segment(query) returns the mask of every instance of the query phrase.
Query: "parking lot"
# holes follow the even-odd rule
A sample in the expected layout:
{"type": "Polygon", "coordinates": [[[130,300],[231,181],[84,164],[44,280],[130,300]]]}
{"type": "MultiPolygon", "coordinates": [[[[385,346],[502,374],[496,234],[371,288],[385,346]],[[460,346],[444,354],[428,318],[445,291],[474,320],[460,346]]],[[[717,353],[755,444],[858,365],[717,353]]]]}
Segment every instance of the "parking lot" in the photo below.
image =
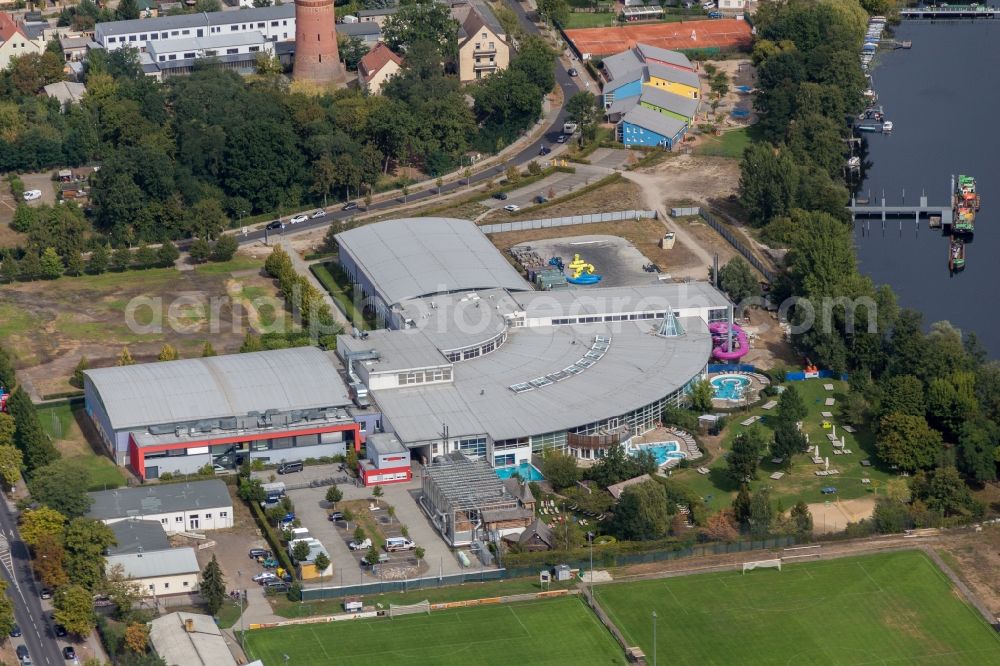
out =
{"type": "Polygon", "coordinates": [[[579,254],[584,261],[594,266],[594,273],[603,276],[599,286],[613,287],[646,285],[657,282],[657,273],[647,271],[643,268],[652,262],[626,239],[617,236],[597,235],[581,236],[538,240],[527,243],[535,253],[546,260],[552,257],[561,257],[566,264],[573,260],[574,254],[579,254]]]}
{"type": "MultiPolygon", "coordinates": [[[[350,551],[348,544],[352,540],[357,523],[331,522],[327,516],[332,509],[325,501],[327,486],[298,488],[291,487],[285,492],[295,505],[296,516],[312,537],[319,539],[328,552],[333,568],[332,578],[310,585],[336,585],[374,582],[431,575],[457,573],[463,570],[461,565],[416,502],[420,486],[419,478],[405,484],[390,484],[382,487],[384,493],[373,512],[369,507],[376,504],[369,488],[358,487],[352,483],[337,483],[345,498],[336,508],[341,509],[344,502],[359,501],[360,511],[369,511],[385,536],[400,536],[403,524],[407,527],[410,539],[425,550],[424,560],[419,566],[412,552],[390,553],[388,562],[375,566],[374,571],[363,561],[367,550],[350,551]],[[387,506],[394,506],[395,518],[389,518],[387,506]]],[[[314,481],[342,477],[338,464],[307,466],[302,472],[274,477],[288,486],[307,485],[314,481]]],[[[268,483],[273,472],[253,474],[264,483],[268,483]]]]}

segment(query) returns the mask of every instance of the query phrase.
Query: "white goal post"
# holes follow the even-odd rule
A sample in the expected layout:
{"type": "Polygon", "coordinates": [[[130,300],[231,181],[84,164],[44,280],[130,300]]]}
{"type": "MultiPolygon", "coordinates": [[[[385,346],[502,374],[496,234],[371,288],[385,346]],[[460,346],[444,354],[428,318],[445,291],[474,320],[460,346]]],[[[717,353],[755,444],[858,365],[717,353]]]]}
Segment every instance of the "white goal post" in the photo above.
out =
{"type": "Polygon", "coordinates": [[[389,608],[389,618],[411,614],[425,613],[429,614],[431,609],[429,601],[425,600],[424,601],[412,604],[404,605],[390,603],[389,608]]]}
{"type": "Polygon", "coordinates": [[[782,565],[782,561],[780,558],[774,559],[755,561],[744,562],[742,565],[742,573],[746,573],[747,571],[751,571],[758,568],[776,568],[781,572],[782,565]]]}

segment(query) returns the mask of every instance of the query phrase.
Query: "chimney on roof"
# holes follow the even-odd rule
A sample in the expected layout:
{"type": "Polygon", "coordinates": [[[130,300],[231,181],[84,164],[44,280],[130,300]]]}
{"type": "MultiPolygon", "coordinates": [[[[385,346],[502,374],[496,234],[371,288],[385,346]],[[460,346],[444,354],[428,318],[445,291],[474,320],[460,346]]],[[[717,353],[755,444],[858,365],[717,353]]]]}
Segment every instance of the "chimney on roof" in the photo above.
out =
{"type": "Polygon", "coordinates": [[[194,633],[194,622],[193,618],[185,618],[184,623],[185,629],[187,633],[194,633]]]}

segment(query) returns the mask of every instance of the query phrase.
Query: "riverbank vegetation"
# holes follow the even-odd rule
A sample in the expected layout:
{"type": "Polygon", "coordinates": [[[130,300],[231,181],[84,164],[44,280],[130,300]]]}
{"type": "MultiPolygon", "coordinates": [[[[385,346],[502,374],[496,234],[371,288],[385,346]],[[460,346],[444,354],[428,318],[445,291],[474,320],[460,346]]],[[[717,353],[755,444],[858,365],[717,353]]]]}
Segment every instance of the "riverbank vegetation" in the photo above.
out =
{"type": "Polygon", "coordinates": [[[979,516],[985,508],[968,492],[996,479],[1000,415],[1000,363],[988,360],[974,333],[963,334],[945,321],[933,324],[927,333],[919,312],[899,309],[889,287],[878,287],[859,273],[845,203],[849,197],[840,171],[848,154],[846,115],[860,111],[866,82],[857,57],[868,17],[858,0],[792,0],[762,3],[755,21],[758,36],[753,55],[759,73],[757,111],[761,116],[760,135],[743,155],[740,195],[752,225],[764,229],[764,238],[788,247],[784,270],[773,291],[778,303],[793,296],[801,300],[789,310],[789,321],[801,329],[791,336],[796,350],[816,365],[850,375],[850,409],[858,423],[867,423],[874,433],[878,457],[893,470],[915,475],[907,491],[879,498],[874,521],[884,528],[900,528],[979,516]]]}

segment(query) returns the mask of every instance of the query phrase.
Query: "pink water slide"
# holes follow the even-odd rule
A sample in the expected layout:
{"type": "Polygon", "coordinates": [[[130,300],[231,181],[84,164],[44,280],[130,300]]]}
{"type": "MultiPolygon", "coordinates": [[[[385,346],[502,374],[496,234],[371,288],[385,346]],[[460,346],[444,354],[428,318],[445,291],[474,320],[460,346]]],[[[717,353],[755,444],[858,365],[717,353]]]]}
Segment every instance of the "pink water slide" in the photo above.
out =
{"type": "Polygon", "coordinates": [[[740,359],[748,353],[749,349],[748,337],[745,331],[738,325],[733,324],[733,347],[732,351],[727,351],[729,336],[729,322],[716,322],[710,324],[709,328],[713,341],[713,355],[718,359],[727,361],[740,359]]]}

